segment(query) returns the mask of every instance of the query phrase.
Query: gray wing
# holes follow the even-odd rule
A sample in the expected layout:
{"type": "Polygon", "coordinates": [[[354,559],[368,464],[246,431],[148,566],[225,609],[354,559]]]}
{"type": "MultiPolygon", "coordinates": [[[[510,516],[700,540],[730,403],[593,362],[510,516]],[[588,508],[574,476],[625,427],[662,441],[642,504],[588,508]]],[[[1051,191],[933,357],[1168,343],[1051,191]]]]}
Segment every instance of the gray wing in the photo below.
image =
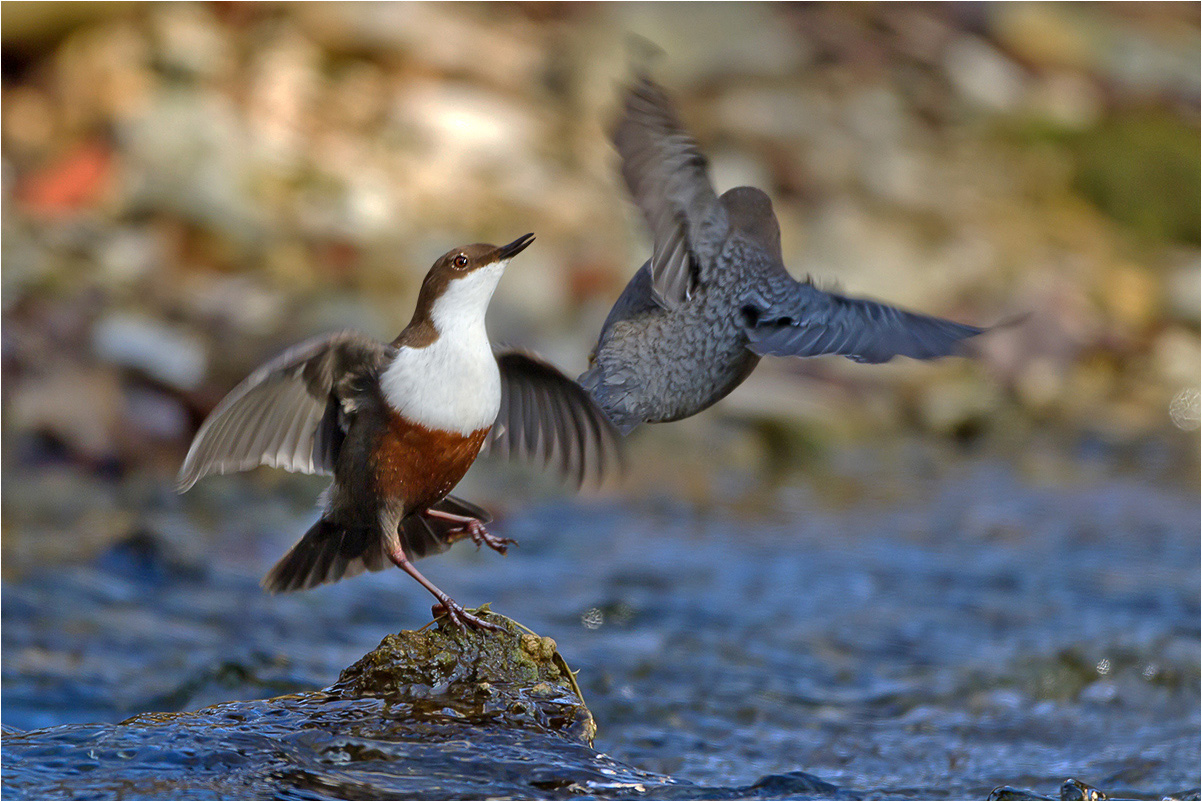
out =
{"type": "Polygon", "coordinates": [[[177,478],[177,489],[182,493],[205,475],[230,473],[266,464],[295,472],[331,474],[344,433],[342,427],[366,371],[379,369],[387,355],[389,347],[355,332],[341,332],[312,339],[290,349],[256,370],[229,393],[207,418],[195,436],[177,478]]]}
{"type": "Polygon", "coordinates": [[[986,329],[906,311],[871,300],[850,298],[820,290],[809,283],[794,282],[794,286],[779,300],[769,303],[757,298],[750,299],[741,308],[751,351],[761,355],[794,356],[842,355],[862,363],[881,363],[898,356],[928,359],[963,353],[965,340],[981,333],[986,329]]]}
{"type": "Polygon", "coordinates": [[[665,309],[673,309],[689,297],[698,283],[697,246],[713,236],[708,230],[723,228],[725,213],[718,201],[707,174],[707,161],[683,126],[667,94],[646,76],[641,76],[627,92],[623,114],[612,137],[621,159],[621,172],[632,197],[642,212],[652,232],[654,244],[650,267],[654,297],[665,309]]]}
{"type": "Polygon", "coordinates": [[[581,386],[544,361],[516,350],[497,353],[502,383],[501,404],[497,419],[489,434],[488,447],[501,455],[547,464],[556,463],[559,470],[580,485],[587,479],[599,481],[614,468],[621,467],[622,453],[617,431],[581,386]]]}
{"type": "Polygon", "coordinates": [[[628,320],[649,312],[658,311],[662,313],[663,307],[655,301],[650,274],[650,262],[648,261],[634,274],[611,309],[601,329],[597,343],[603,342],[606,334],[614,323],[623,320],[628,320]]]}

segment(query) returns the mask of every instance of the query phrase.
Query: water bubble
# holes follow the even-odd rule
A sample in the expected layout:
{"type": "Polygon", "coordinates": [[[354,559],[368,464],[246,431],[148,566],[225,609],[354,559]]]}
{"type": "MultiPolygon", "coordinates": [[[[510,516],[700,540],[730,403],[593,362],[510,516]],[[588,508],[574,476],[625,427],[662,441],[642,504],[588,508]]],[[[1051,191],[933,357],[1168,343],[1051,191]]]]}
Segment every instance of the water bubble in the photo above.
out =
{"type": "Polygon", "coordinates": [[[595,630],[602,626],[604,622],[604,613],[599,607],[592,607],[581,615],[581,622],[586,629],[595,630]]]}
{"type": "Polygon", "coordinates": [[[1185,431],[1193,431],[1199,429],[1200,419],[1200,397],[1199,389],[1195,387],[1189,387],[1180,391],[1171,401],[1169,407],[1169,416],[1176,427],[1185,431]]]}

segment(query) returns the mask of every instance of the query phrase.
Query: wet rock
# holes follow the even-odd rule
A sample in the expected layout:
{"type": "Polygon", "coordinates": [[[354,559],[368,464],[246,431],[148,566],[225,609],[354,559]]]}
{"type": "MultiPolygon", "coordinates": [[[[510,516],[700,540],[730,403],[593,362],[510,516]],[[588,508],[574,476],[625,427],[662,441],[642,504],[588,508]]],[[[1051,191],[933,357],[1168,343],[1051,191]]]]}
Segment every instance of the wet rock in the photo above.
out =
{"type": "Polygon", "coordinates": [[[1105,800],[1109,797],[1100,790],[1074,779],[1069,779],[1060,787],[1059,798],[1062,800],[1105,800]]]}
{"type": "Polygon", "coordinates": [[[416,719],[454,720],[484,724],[503,722],[508,726],[551,730],[591,744],[596,728],[592,715],[585,705],[573,675],[551,638],[537,636],[517,623],[484,608],[485,618],[506,628],[503,633],[481,632],[440,624],[425,631],[407,631],[385,637],[379,647],[345,670],[330,691],[343,698],[382,698],[395,710],[402,706],[416,719]]]}
{"type": "Polygon", "coordinates": [[[1039,795],[1029,791],[1008,786],[998,786],[993,789],[987,798],[989,800],[1049,800],[1053,798],[1039,795]]]}
{"type": "MultiPolygon", "coordinates": [[[[86,798],[138,797],[143,798],[255,798],[285,796],[336,798],[540,798],[549,790],[572,788],[596,796],[678,785],[673,779],[627,767],[587,748],[596,729],[569,670],[551,638],[541,637],[485,607],[472,612],[504,627],[504,632],[467,632],[447,626],[387,636],[379,647],[345,670],[336,685],[321,691],[215,705],[194,712],[142,714],[116,724],[83,724],[5,733],[3,791],[6,798],[42,798],[60,795],[63,786],[86,798]]],[[[191,699],[199,686],[242,686],[273,659],[259,656],[211,665],[176,693],[191,699]]],[[[180,700],[162,697],[165,705],[180,700]]]]}
{"type": "Polygon", "coordinates": [[[777,798],[798,795],[810,795],[818,798],[839,799],[839,787],[800,770],[783,774],[765,776],[752,785],[750,790],[763,792],[777,798]]]}
{"type": "Polygon", "coordinates": [[[1175,800],[1187,800],[1194,801],[1202,799],[1202,789],[1196,788],[1183,791],[1167,796],[1166,799],[1175,800]]]}

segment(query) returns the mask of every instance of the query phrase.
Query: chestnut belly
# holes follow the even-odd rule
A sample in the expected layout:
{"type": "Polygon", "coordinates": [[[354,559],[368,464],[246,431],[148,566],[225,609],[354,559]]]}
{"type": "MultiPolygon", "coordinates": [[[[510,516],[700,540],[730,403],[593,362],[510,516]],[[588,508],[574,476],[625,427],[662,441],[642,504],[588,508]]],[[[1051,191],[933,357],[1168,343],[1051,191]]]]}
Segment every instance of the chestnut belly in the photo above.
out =
{"type": "Polygon", "coordinates": [[[378,496],[382,499],[398,499],[403,502],[406,514],[425,508],[447,495],[460,480],[475,460],[491,427],[482,428],[465,435],[458,433],[424,427],[390,412],[387,425],[374,450],[373,472],[378,496]]]}

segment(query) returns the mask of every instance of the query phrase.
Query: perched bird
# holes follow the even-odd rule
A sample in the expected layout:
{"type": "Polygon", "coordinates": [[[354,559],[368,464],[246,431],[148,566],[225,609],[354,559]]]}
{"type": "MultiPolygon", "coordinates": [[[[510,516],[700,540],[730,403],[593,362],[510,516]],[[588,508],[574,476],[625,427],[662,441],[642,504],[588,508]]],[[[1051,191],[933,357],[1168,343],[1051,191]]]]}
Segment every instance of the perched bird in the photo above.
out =
{"type": "Polygon", "coordinates": [[[201,426],[180,469],[177,487],[182,493],[207,474],[240,471],[264,464],[304,473],[333,474],[333,481],[323,496],[323,515],[262,581],[271,592],[299,590],[394,564],[408,573],[439,600],[434,610],[465,626],[495,628],[465,610],[417,571],[412,562],[465,537],[503,553],[512,541],[487,532],[488,514],[478,507],[449,495],[486,444],[502,453],[557,462],[579,482],[607,471],[620,456],[615,430],[580,387],[550,365],[517,351],[495,353],[485,330],[485,311],[507,263],[534,240],[530,233],[503,247],[477,244],[451,250],[437,260],[423,281],[412,321],[390,345],[350,331],[315,338],[293,348],[256,370],[224,399],[201,426]]]}
{"type": "Polygon", "coordinates": [[[844,355],[858,362],[877,363],[899,356],[928,359],[959,353],[965,341],[984,329],[901,310],[875,301],[845,297],[794,279],[784,267],[779,228],[769,197],[760,189],[744,186],[716,195],[707,174],[707,161],[683,126],[663,89],[644,76],[629,89],[613,141],[620,156],[622,177],[653,234],[653,255],[634,275],[609,313],[590,359],[590,367],[578,380],[624,434],[641,423],[680,420],[711,406],[743,382],[764,355],[791,356],[844,355]]]}

